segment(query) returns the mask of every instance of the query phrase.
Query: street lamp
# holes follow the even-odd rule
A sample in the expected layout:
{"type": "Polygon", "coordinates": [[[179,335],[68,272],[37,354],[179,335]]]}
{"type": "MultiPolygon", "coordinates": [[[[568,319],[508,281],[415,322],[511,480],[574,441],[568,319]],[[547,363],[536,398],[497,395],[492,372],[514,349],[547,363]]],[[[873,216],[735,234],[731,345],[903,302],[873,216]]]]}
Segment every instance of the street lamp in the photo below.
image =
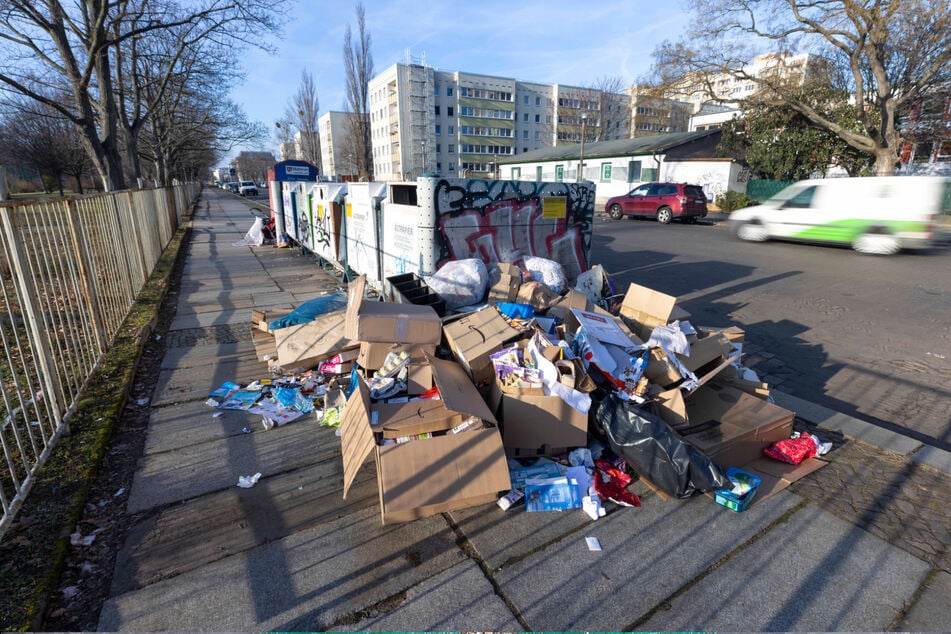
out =
{"type": "Polygon", "coordinates": [[[586,129],[587,113],[583,112],[581,115],[581,140],[578,169],[577,182],[581,182],[582,177],[584,153],[585,135],[586,129]]]}

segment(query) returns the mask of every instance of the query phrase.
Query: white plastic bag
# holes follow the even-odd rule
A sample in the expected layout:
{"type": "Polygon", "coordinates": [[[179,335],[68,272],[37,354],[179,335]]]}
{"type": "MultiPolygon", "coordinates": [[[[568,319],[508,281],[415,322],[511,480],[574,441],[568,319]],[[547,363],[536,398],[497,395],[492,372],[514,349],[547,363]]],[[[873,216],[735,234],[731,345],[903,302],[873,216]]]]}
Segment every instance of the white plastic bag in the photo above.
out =
{"type": "Polygon", "coordinates": [[[235,246],[260,246],[264,244],[263,225],[263,219],[259,217],[256,217],[251,227],[244,238],[240,241],[232,243],[235,246]]]}
{"type": "Polygon", "coordinates": [[[488,273],[484,262],[480,259],[472,258],[448,262],[433,275],[425,279],[430,288],[440,296],[446,303],[447,308],[455,309],[481,302],[485,295],[488,273]]]}
{"type": "Polygon", "coordinates": [[[545,284],[554,292],[558,294],[563,294],[567,288],[567,281],[562,267],[559,262],[538,257],[528,257],[524,259],[524,268],[530,273],[532,281],[538,281],[545,284]]]}

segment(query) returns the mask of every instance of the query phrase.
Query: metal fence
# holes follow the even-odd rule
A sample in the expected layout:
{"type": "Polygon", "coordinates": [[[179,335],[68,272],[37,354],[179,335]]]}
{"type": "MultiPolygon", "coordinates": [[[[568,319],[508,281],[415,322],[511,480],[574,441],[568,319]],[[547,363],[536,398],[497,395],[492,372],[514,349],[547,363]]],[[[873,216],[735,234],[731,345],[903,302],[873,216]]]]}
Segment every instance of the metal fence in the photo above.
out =
{"type": "Polygon", "coordinates": [[[3,348],[0,370],[3,397],[0,401],[0,501],[3,513],[0,525],[1,539],[44,463],[67,427],[71,413],[89,377],[108,348],[190,205],[199,194],[199,184],[180,184],[171,187],[46,201],[0,204],[0,338],[3,348]]]}
{"type": "Polygon", "coordinates": [[[795,180],[779,180],[757,179],[752,179],[747,182],[746,189],[746,194],[748,198],[760,202],[767,200],[783,189],[796,182],[795,180]]]}

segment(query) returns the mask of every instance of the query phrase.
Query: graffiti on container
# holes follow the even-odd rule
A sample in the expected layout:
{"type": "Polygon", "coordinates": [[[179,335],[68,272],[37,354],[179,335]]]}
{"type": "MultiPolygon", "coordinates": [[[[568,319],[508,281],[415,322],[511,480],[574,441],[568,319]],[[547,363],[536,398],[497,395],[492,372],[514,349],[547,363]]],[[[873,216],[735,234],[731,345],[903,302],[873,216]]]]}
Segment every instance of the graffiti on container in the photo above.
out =
{"type": "Polygon", "coordinates": [[[470,179],[453,181],[443,180],[437,182],[435,196],[439,266],[451,260],[480,257],[488,266],[498,262],[515,262],[530,255],[558,261],[570,280],[589,268],[586,256],[590,249],[594,207],[594,191],[592,187],[574,183],[545,183],[470,179]],[[545,203],[545,198],[560,197],[564,199],[564,206],[558,201],[545,203]]]}

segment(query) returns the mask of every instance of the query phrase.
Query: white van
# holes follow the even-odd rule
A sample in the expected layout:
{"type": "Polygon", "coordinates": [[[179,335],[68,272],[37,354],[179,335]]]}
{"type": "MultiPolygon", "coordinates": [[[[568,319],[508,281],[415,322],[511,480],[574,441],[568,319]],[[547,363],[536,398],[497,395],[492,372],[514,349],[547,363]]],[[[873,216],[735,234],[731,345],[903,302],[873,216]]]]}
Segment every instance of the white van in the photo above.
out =
{"type": "Polygon", "coordinates": [[[926,248],[932,245],[936,232],[951,229],[951,179],[939,177],[896,176],[892,177],[837,178],[801,181],[789,186],[762,204],[734,211],[729,217],[734,233],[743,240],[764,241],[771,238],[850,246],[859,252],[877,254],[893,254],[904,248],[926,248]]]}

